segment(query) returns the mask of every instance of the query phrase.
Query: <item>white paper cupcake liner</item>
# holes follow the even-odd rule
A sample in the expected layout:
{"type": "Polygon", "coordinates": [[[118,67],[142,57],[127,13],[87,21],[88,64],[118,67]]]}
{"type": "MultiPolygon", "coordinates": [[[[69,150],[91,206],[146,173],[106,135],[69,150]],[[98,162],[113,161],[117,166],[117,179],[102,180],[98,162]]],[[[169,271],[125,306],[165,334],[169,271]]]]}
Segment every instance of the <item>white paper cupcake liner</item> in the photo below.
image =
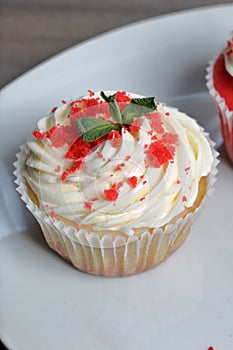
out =
{"type": "Polygon", "coordinates": [[[127,237],[117,234],[113,239],[111,234],[106,234],[102,237],[96,232],[88,232],[83,229],[78,230],[71,226],[66,226],[63,222],[49,216],[46,212],[41,210],[33,203],[28,194],[23,175],[28,151],[26,144],[20,147],[21,151],[17,155],[17,160],[14,164],[16,169],[14,173],[16,177],[17,190],[20,194],[27,207],[39,222],[45,238],[50,247],[80,270],[97,275],[112,276],[124,276],[141,272],[155,266],[168,257],[174,251],[181,246],[188,236],[191,226],[199,214],[201,209],[213,190],[213,186],[216,180],[218,159],[217,158],[218,154],[214,148],[214,144],[209,138],[208,134],[203,132],[210,142],[214,158],[211,171],[207,178],[207,192],[200,206],[194,212],[187,214],[185,218],[178,219],[175,224],[167,225],[165,229],[155,228],[152,232],[148,227],[140,236],[132,235],[127,237]]]}
{"type": "Polygon", "coordinates": [[[219,116],[221,122],[221,126],[222,134],[227,152],[233,164],[233,111],[230,111],[227,106],[224,99],[223,99],[215,88],[214,86],[213,77],[213,73],[214,65],[216,61],[217,57],[215,57],[208,62],[206,78],[206,85],[208,89],[211,96],[215,102],[216,106],[218,110],[219,116]]]}

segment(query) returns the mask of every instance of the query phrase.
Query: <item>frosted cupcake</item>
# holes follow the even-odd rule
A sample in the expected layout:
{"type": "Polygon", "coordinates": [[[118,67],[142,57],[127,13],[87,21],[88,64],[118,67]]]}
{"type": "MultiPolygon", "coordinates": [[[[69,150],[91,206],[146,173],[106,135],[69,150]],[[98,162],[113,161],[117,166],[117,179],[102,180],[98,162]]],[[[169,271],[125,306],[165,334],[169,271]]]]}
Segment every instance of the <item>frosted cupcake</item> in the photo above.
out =
{"type": "Polygon", "coordinates": [[[220,119],[222,133],[226,149],[229,157],[233,164],[233,33],[229,41],[228,41],[226,46],[223,50],[217,57],[210,61],[207,70],[207,86],[211,95],[213,98],[217,107],[220,119]]]}
{"type": "Polygon", "coordinates": [[[208,137],[193,119],[175,109],[155,102],[153,97],[145,98],[127,92],[95,93],[91,92],[89,96],[66,103],[38,122],[38,131],[33,132],[34,138],[21,147],[21,151],[15,164],[18,188],[28,208],[37,219],[47,242],[50,247],[80,270],[93,274],[109,276],[121,276],[141,272],[157,265],[183,244],[198,213],[215,180],[216,168],[216,154],[208,137]]]}

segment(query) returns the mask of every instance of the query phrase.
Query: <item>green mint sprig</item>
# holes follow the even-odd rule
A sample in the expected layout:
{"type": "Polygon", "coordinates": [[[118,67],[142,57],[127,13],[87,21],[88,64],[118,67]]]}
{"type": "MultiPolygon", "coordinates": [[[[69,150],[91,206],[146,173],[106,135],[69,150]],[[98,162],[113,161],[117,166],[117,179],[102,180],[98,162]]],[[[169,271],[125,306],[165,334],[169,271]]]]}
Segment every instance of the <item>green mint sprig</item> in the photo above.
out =
{"type": "Polygon", "coordinates": [[[120,126],[118,124],[114,124],[110,122],[104,120],[91,117],[84,117],[86,118],[82,118],[75,120],[75,123],[83,140],[87,142],[92,142],[108,134],[110,131],[115,130],[120,130],[120,126]]]}
{"type": "Polygon", "coordinates": [[[122,116],[123,122],[125,125],[130,124],[133,122],[134,118],[138,118],[143,116],[143,115],[151,113],[156,110],[156,106],[154,101],[154,97],[150,97],[146,98],[136,98],[132,99],[130,103],[126,106],[122,112],[122,116]]]}
{"type": "Polygon", "coordinates": [[[102,90],[100,94],[100,95],[109,105],[110,112],[112,117],[113,121],[120,125],[122,125],[122,118],[119,106],[116,100],[116,94],[111,95],[107,96],[105,94],[102,90]]]}
{"type": "Polygon", "coordinates": [[[152,113],[158,108],[154,101],[154,97],[140,98],[136,98],[132,99],[128,105],[121,112],[118,104],[116,100],[116,94],[111,95],[107,96],[102,90],[100,95],[109,105],[110,112],[114,123],[108,121],[92,117],[86,117],[75,120],[75,123],[81,136],[84,141],[88,142],[92,142],[108,134],[113,130],[117,130],[120,131],[123,126],[127,126],[133,123],[133,120],[136,118],[142,117],[143,115],[152,113]]]}

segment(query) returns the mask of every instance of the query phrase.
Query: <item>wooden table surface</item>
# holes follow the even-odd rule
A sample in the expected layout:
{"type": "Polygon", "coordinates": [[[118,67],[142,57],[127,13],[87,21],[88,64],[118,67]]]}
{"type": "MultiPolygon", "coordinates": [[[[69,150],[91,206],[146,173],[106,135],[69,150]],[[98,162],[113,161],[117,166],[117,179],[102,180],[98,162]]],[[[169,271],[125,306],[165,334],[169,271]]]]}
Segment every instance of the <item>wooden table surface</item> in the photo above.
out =
{"type": "Polygon", "coordinates": [[[34,66],[62,50],[78,43],[91,37],[109,30],[138,20],[185,9],[223,3],[226,1],[212,0],[111,0],[0,0],[0,40],[1,44],[0,59],[0,87],[2,87],[15,78],[34,66]]]}

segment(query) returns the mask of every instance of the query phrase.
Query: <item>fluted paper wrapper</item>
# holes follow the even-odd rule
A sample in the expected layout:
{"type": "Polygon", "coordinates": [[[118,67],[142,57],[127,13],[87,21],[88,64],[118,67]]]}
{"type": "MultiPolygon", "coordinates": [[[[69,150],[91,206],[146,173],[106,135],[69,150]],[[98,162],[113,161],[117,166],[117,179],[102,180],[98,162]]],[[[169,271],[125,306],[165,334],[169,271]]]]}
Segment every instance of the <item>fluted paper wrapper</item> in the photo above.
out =
{"type": "Polygon", "coordinates": [[[209,61],[207,69],[206,82],[206,84],[210,94],[215,102],[218,112],[221,124],[222,135],[223,137],[226,150],[231,161],[233,164],[233,111],[230,111],[227,106],[224,99],[223,99],[215,88],[214,86],[213,75],[214,64],[215,64],[217,57],[215,57],[215,58],[209,61]]]}
{"type": "MultiPolygon", "coordinates": [[[[17,160],[14,164],[16,169],[14,173],[16,177],[17,190],[20,194],[27,207],[39,222],[45,238],[49,246],[78,269],[93,274],[107,276],[124,276],[142,272],[155,266],[164,260],[173,252],[183,244],[189,233],[191,225],[195,221],[206,198],[202,202],[200,206],[194,212],[187,214],[185,218],[179,218],[175,224],[167,225],[164,231],[160,228],[146,229],[139,236],[133,235],[125,237],[116,233],[113,239],[111,234],[105,234],[101,238],[97,231],[89,232],[83,229],[77,230],[71,226],[66,226],[65,223],[49,216],[45,211],[39,210],[37,206],[32,202],[27,192],[27,188],[24,180],[23,173],[28,152],[26,145],[22,145],[20,153],[17,154],[17,160]]],[[[213,151],[214,159],[211,171],[207,179],[207,192],[205,198],[211,194],[216,178],[217,171],[216,167],[218,163],[217,157],[218,153],[214,149],[214,144],[209,140],[213,151]]]]}

